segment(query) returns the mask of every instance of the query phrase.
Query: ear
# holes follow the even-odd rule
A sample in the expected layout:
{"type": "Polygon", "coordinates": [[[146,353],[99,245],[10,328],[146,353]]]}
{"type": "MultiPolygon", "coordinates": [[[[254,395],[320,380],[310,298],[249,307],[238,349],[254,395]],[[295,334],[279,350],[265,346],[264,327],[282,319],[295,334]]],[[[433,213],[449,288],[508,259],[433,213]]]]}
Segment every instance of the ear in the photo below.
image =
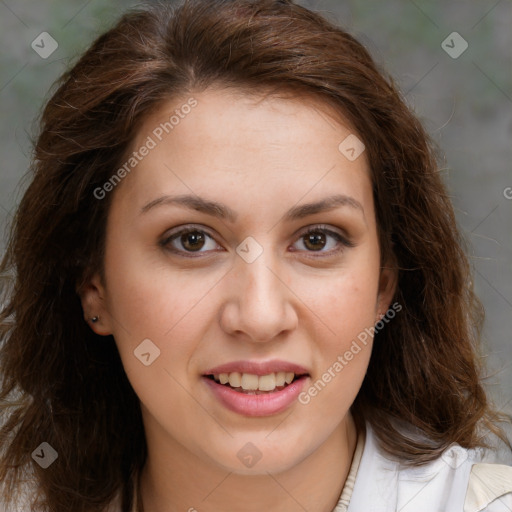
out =
{"type": "Polygon", "coordinates": [[[380,320],[385,315],[389,308],[397,287],[398,277],[398,271],[394,261],[388,261],[386,265],[382,267],[379,279],[379,287],[376,308],[376,322],[380,320]]]}
{"type": "Polygon", "coordinates": [[[82,307],[84,314],[84,320],[96,334],[105,336],[113,334],[112,329],[112,319],[109,313],[106,301],[106,290],[99,274],[94,274],[91,278],[81,285],[77,292],[81,300],[82,307]],[[97,316],[98,320],[94,322],[91,320],[97,316]]]}

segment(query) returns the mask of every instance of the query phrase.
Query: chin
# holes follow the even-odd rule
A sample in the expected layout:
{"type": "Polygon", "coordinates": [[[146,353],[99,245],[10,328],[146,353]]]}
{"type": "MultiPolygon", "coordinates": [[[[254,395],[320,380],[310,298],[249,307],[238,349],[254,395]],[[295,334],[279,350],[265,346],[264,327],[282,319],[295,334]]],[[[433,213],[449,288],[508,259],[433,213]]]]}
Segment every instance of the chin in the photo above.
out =
{"type": "MultiPolygon", "coordinates": [[[[300,438],[288,437],[288,442],[284,447],[281,439],[271,442],[260,435],[247,435],[241,436],[237,439],[233,439],[229,446],[208,455],[214,462],[224,470],[237,475],[258,476],[268,476],[268,473],[275,474],[288,471],[302,462],[314,448],[309,449],[300,442],[300,438]]],[[[268,432],[263,435],[268,437],[268,432]]]]}

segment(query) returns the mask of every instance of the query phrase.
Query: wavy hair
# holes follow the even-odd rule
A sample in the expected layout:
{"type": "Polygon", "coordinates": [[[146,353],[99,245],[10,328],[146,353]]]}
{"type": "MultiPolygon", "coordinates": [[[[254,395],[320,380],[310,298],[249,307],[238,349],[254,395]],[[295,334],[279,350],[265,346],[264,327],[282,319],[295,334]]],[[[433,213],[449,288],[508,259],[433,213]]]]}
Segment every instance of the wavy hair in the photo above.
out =
{"type": "Polygon", "coordinates": [[[61,78],[43,111],[30,172],[30,181],[17,210],[1,265],[2,289],[0,369],[0,477],[5,501],[14,500],[22,485],[35,485],[31,509],[53,512],[101,512],[119,492],[123,510],[131,510],[134,479],[146,461],[147,452],[139,401],[125,374],[113,337],[98,337],[85,322],[78,291],[94,271],[103,272],[106,221],[112,194],[100,201],[93,194],[121,164],[140,125],[149,114],[174,97],[216,85],[248,92],[288,93],[320,100],[332,113],[350,121],[365,145],[371,173],[382,262],[394,261],[398,270],[398,287],[394,298],[404,309],[376,335],[368,372],[351,410],[360,427],[369,421],[385,451],[409,464],[421,464],[434,459],[453,441],[468,449],[482,444],[482,428],[503,435],[482,386],[478,347],[483,311],[474,294],[466,251],[440,171],[433,144],[393,82],[355,38],[329,20],[288,0],[187,0],[179,5],[153,4],[125,13],[113,28],[102,34],[61,78]],[[30,459],[34,449],[45,440],[58,452],[58,462],[44,471],[30,459]],[[425,435],[424,441],[408,437],[396,424],[403,420],[425,435]]]}

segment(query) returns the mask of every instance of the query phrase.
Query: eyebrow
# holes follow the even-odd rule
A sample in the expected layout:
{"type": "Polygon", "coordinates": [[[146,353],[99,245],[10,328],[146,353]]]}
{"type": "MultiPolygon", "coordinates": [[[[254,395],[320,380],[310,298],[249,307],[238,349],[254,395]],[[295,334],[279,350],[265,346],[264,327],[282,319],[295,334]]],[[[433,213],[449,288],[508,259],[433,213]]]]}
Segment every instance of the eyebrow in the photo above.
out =
{"type": "MultiPolygon", "coordinates": [[[[173,196],[165,195],[151,201],[141,208],[140,214],[143,214],[158,206],[169,205],[176,205],[195,210],[211,216],[227,220],[234,224],[239,215],[236,212],[224,204],[202,198],[196,195],[181,195],[173,196]]],[[[339,207],[347,206],[360,211],[364,215],[364,209],[360,202],[350,196],[338,194],[328,197],[316,202],[306,203],[292,207],[284,216],[284,220],[289,221],[299,220],[308,216],[333,210],[339,207]]]]}

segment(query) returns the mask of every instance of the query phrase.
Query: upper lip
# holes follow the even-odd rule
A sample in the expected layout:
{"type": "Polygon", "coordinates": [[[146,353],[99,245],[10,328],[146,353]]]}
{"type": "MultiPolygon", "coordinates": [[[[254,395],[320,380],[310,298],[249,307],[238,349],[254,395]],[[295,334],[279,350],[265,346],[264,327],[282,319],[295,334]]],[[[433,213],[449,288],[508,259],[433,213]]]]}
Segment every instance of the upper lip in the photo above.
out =
{"type": "Polygon", "coordinates": [[[280,372],[292,372],[297,375],[308,374],[308,371],[303,366],[290,362],[279,360],[273,360],[264,362],[250,361],[242,361],[244,360],[225,363],[207,370],[203,375],[217,375],[223,373],[230,373],[234,372],[254,374],[260,376],[280,372]]]}

